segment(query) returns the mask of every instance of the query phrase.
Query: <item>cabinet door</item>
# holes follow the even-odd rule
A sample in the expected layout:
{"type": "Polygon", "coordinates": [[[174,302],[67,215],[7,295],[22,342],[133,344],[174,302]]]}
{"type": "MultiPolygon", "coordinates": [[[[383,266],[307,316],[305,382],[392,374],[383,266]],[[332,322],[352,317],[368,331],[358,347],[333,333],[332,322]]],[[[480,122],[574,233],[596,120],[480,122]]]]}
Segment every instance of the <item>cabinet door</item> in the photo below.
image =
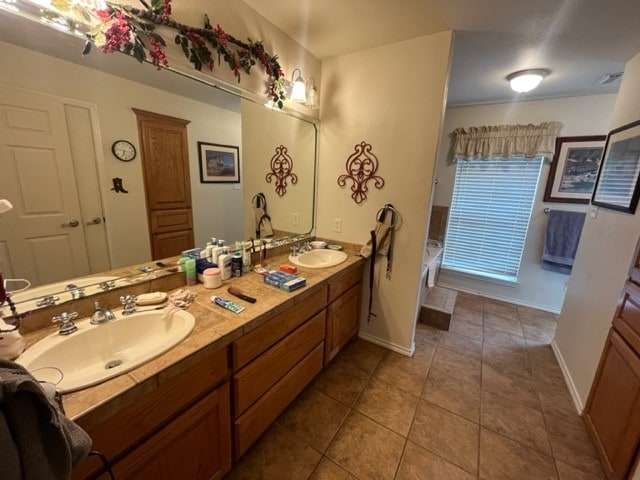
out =
{"type": "Polygon", "coordinates": [[[360,302],[361,286],[358,284],[351,288],[327,307],[327,332],[325,342],[325,366],[340,350],[357,332],[360,307],[360,302]]]}
{"type": "Polygon", "coordinates": [[[631,468],[640,438],[640,358],[613,328],[609,334],[589,397],[585,411],[585,418],[600,454],[608,479],[623,479],[631,468]]]}
{"type": "Polygon", "coordinates": [[[152,437],[139,446],[113,467],[117,480],[132,479],[173,480],[178,478],[191,479],[220,479],[231,467],[231,447],[229,385],[225,383],[183,413],[152,437]]]}

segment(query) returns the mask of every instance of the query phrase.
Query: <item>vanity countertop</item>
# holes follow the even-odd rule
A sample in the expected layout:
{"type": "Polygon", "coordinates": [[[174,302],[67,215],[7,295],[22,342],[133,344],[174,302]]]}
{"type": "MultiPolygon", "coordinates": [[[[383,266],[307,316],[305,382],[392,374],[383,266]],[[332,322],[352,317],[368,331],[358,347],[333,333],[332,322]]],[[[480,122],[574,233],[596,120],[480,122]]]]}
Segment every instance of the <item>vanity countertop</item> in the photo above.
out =
{"type": "MultiPolygon", "coordinates": [[[[337,266],[319,269],[298,267],[298,274],[306,278],[306,286],[289,293],[264,283],[262,275],[252,272],[224,281],[221,288],[209,290],[202,284],[183,288],[196,294],[196,299],[186,310],[196,317],[195,327],[186,339],[165,353],[129,372],[92,387],[62,395],[66,416],[76,420],[82,417],[84,426],[104,420],[139,395],[143,395],[196,361],[203,355],[226,346],[246,333],[264,323],[289,307],[304,300],[311,294],[324,286],[330,278],[364,259],[349,251],[347,259],[337,266]],[[245,310],[237,314],[211,303],[210,298],[213,294],[245,306],[245,310]],[[232,284],[247,294],[257,299],[257,303],[251,304],[229,294],[226,288],[232,284]]],[[[58,329],[54,326],[27,334],[25,338],[28,346],[58,329]]],[[[287,254],[271,258],[267,266],[275,270],[282,263],[288,263],[287,254]]]]}

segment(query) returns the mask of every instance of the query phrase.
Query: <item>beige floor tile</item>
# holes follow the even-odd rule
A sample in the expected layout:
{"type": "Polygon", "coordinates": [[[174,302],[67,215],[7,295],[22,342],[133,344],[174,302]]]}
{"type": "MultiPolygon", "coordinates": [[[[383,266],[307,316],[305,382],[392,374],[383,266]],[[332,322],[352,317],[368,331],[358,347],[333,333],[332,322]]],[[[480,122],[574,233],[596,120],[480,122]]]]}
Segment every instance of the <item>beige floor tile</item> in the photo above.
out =
{"type": "Polygon", "coordinates": [[[481,326],[483,322],[483,309],[469,308],[464,306],[456,305],[453,312],[452,316],[452,320],[461,321],[475,324],[481,326]]]}
{"type": "Polygon", "coordinates": [[[538,386],[538,392],[543,412],[563,417],[569,421],[573,421],[582,420],[579,414],[576,406],[566,387],[562,388],[548,387],[550,386],[538,386]]]}
{"type": "Polygon", "coordinates": [[[518,336],[523,336],[522,326],[516,316],[512,318],[510,317],[500,316],[493,313],[488,313],[485,311],[483,324],[485,328],[488,327],[518,336]]]}
{"type": "Polygon", "coordinates": [[[425,382],[429,367],[423,363],[412,358],[393,352],[389,351],[380,364],[374,374],[375,377],[392,384],[416,396],[420,395],[425,382]]]}
{"type": "Polygon", "coordinates": [[[480,361],[482,357],[482,343],[465,336],[450,331],[442,332],[438,344],[438,346],[455,352],[464,354],[480,361]]]}
{"type": "Polygon", "coordinates": [[[511,401],[485,391],[482,394],[481,425],[493,431],[509,438],[523,445],[534,449],[549,456],[552,454],[543,414],[539,410],[511,401]]]}
{"type": "Polygon", "coordinates": [[[312,384],[313,388],[348,406],[353,406],[369,379],[370,375],[364,371],[352,360],[347,357],[339,356],[334,359],[316,378],[312,384]]]}
{"type": "Polygon", "coordinates": [[[462,382],[472,384],[480,384],[481,376],[481,362],[469,355],[442,348],[438,348],[431,365],[430,370],[435,370],[437,375],[441,376],[446,374],[462,382]]]}
{"type": "Polygon", "coordinates": [[[388,350],[383,347],[361,339],[357,338],[348,344],[340,354],[341,357],[346,357],[365,372],[371,376],[377,367],[388,350]]]}
{"type": "Polygon", "coordinates": [[[325,457],[323,457],[310,479],[311,480],[359,480],[331,460],[325,457]]]}
{"type": "Polygon", "coordinates": [[[472,474],[477,474],[478,454],[478,444],[479,426],[474,423],[429,402],[421,400],[409,435],[410,440],[445,459],[472,474]]]}
{"type": "Polygon", "coordinates": [[[370,419],[356,412],[352,412],[339,431],[326,454],[327,457],[361,480],[377,479],[384,480],[392,479],[397,469],[402,453],[405,441],[403,437],[382,426],[370,419]]]}
{"type": "Polygon", "coordinates": [[[600,463],[582,418],[578,417],[571,420],[559,415],[545,413],[545,418],[553,452],[555,459],[565,463],[587,473],[597,472],[600,467],[600,463]]]}
{"type": "Polygon", "coordinates": [[[456,302],[456,306],[463,306],[472,309],[478,309],[482,311],[484,307],[484,298],[480,296],[471,294],[464,292],[458,292],[456,302]]]}
{"type": "Polygon", "coordinates": [[[301,441],[297,437],[280,425],[274,424],[265,434],[243,457],[239,463],[235,465],[226,478],[230,480],[307,480],[321,459],[321,454],[301,441]]]}
{"type": "Polygon", "coordinates": [[[398,480],[475,480],[476,476],[465,471],[453,464],[415,444],[409,440],[406,446],[396,478],[398,480]]]}
{"type": "Polygon", "coordinates": [[[337,401],[323,394],[312,389],[306,389],[278,419],[278,423],[296,435],[307,444],[321,452],[325,452],[331,441],[349,413],[349,408],[337,401]]]}
{"type": "Polygon", "coordinates": [[[547,344],[551,342],[555,335],[555,325],[543,326],[536,325],[525,322],[520,323],[525,337],[531,339],[543,344],[547,344]]]}
{"type": "Polygon", "coordinates": [[[509,439],[482,427],[480,447],[480,478],[488,480],[556,480],[557,476],[554,462],[552,458],[532,449],[523,446],[509,439]]]}
{"type": "Polygon", "coordinates": [[[503,346],[512,346],[516,345],[525,348],[525,343],[524,336],[521,334],[517,335],[485,325],[483,329],[483,342],[503,346]]]}
{"type": "Polygon", "coordinates": [[[556,461],[557,471],[558,469],[559,480],[604,480],[605,478],[604,474],[601,469],[597,469],[596,471],[588,473],[566,464],[560,461],[556,461]]]}
{"type": "Polygon", "coordinates": [[[464,318],[456,317],[455,314],[451,321],[449,331],[467,337],[472,340],[478,342],[482,342],[482,338],[483,332],[482,322],[476,323],[470,321],[464,318]]]}
{"type": "Polygon", "coordinates": [[[405,437],[407,436],[420,398],[411,394],[391,384],[373,377],[368,384],[360,396],[354,408],[358,411],[386,427],[405,437]]]}
{"type": "Polygon", "coordinates": [[[472,382],[465,382],[458,379],[447,374],[438,374],[439,370],[432,369],[428,374],[426,383],[422,393],[422,398],[432,403],[459,415],[475,423],[479,423],[480,413],[480,395],[481,389],[479,384],[472,382]]]}
{"type": "Polygon", "coordinates": [[[416,343],[420,338],[420,340],[429,341],[433,343],[437,343],[442,333],[442,331],[430,325],[424,324],[418,322],[416,325],[416,333],[415,331],[416,343]]]}
{"type": "Polygon", "coordinates": [[[533,386],[533,378],[524,376],[514,376],[507,373],[503,373],[499,371],[494,367],[485,363],[482,367],[482,389],[505,398],[510,401],[519,402],[536,409],[541,410],[541,406],[537,390],[533,386]]]}
{"type": "Polygon", "coordinates": [[[415,344],[415,349],[413,354],[412,359],[419,362],[428,367],[431,363],[437,347],[438,343],[431,340],[431,338],[426,338],[418,336],[416,331],[415,344]]]}
{"type": "Polygon", "coordinates": [[[509,374],[515,376],[522,376],[529,377],[532,373],[528,354],[525,346],[509,345],[497,345],[489,343],[484,343],[483,348],[483,364],[490,365],[494,367],[498,372],[509,374]]]}

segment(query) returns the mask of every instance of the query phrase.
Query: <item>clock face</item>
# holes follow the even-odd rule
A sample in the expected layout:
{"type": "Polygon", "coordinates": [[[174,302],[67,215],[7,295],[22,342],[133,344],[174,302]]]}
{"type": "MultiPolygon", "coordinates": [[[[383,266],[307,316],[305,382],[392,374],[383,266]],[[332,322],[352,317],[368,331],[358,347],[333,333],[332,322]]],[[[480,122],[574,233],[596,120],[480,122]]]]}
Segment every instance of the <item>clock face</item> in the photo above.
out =
{"type": "Polygon", "coordinates": [[[129,161],[133,160],[136,156],[136,150],[133,144],[128,141],[124,140],[119,140],[114,142],[112,146],[112,151],[116,158],[122,161],[129,161]]]}

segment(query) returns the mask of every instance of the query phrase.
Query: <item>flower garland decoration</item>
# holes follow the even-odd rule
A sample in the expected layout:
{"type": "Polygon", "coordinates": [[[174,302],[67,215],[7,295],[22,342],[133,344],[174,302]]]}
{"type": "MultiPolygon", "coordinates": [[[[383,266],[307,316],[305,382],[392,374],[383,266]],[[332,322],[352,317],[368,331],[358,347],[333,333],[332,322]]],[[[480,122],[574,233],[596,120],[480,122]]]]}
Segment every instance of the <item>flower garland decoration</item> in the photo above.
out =
{"type": "Polygon", "coordinates": [[[133,56],[140,62],[148,60],[159,69],[169,66],[165,51],[167,43],[155,30],[157,25],[176,30],[174,41],[181,49],[194,68],[199,71],[204,67],[213,70],[217,61],[218,66],[224,61],[232,71],[239,83],[241,78],[241,72],[249,74],[252,67],[257,63],[261,64],[269,78],[267,94],[270,99],[278,108],[282,108],[285,99],[284,84],[284,74],[279,64],[277,57],[266,52],[262,41],[241,41],[226,32],[218,25],[213,27],[208,16],[204,14],[203,27],[199,28],[177,22],[171,16],[172,11],[171,0],[151,0],[150,6],[145,0],[139,0],[144,8],[116,4],[106,1],[102,9],[93,8],[76,3],[72,0],[53,0],[51,4],[57,10],[93,26],[86,34],[88,39],[83,50],[83,55],[90,54],[93,44],[105,53],[120,52],[133,56]]]}

